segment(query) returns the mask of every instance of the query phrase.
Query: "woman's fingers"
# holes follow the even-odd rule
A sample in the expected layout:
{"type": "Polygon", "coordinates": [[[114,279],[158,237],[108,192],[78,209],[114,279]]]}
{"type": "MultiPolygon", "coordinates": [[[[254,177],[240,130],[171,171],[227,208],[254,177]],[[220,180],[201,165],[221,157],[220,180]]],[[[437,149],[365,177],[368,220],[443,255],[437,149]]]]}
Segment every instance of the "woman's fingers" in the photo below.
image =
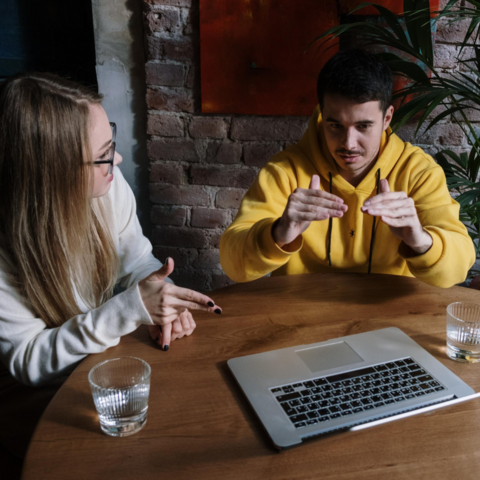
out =
{"type": "Polygon", "coordinates": [[[196,310],[207,311],[213,313],[221,313],[221,308],[213,302],[211,298],[192,290],[175,286],[171,290],[171,295],[182,302],[171,300],[171,305],[175,305],[176,308],[179,304],[183,307],[182,311],[186,308],[190,310],[196,310]]]}
{"type": "Polygon", "coordinates": [[[162,348],[164,351],[168,351],[170,343],[171,343],[172,329],[172,323],[168,323],[168,324],[162,326],[162,333],[161,342],[162,348]]]}

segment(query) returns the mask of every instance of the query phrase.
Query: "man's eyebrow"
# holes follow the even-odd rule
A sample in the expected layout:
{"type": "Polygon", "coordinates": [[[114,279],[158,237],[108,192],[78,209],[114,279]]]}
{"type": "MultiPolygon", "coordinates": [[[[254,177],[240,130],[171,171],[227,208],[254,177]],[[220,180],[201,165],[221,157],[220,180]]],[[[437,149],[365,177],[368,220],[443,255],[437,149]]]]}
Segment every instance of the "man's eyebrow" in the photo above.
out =
{"type": "MultiPolygon", "coordinates": [[[[371,120],[361,120],[354,123],[357,125],[362,124],[360,125],[370,124],[374,124],[375,122],[371,120]]],[[[331,117],[326,118],[326,122],[337,123],[341,124],[342,122],[338,120],[331,117]]]]}

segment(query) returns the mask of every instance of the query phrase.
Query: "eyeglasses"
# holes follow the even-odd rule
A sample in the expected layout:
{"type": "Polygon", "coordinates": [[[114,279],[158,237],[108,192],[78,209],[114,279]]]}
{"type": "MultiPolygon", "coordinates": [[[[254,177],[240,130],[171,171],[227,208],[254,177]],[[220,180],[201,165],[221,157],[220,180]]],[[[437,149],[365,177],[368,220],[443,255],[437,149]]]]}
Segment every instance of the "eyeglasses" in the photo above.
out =
{"type": "Polygon", "coordinates": [[[116,142],[115,143],[116,137],[116,124],[110,121],[110,126],[112,130],[112,140],[111,145],[108,151],[103,155],[109,158],[105,160],[97,160],[92,163],[95,164],[109,164],[108,171],[108,175],[113,173],[116,142]]]}

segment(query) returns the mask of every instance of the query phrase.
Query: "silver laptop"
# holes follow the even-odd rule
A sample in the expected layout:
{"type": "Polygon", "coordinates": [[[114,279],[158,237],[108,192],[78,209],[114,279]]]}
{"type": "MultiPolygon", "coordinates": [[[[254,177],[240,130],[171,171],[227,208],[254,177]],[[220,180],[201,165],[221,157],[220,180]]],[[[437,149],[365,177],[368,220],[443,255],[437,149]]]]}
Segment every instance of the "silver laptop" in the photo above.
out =
{"type": "Polygon", "coordinates": [[[280,449],[291,447],[317,436],[343,430],[358,429],[456,403],[479,396],[466,384],[398,328],[388,328],[330,340],[318,343],[293,347],[231,359],[227,362],[229,367],[272,440],[275,446],[280,449]]]}

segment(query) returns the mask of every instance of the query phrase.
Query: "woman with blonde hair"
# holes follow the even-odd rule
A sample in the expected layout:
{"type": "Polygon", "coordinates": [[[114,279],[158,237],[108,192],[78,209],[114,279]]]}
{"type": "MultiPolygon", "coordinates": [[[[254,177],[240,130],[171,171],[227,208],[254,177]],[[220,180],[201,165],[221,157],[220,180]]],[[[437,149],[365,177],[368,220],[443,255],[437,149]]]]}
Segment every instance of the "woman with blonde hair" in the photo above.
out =
{"type": "Polygon", "coordinates": [[[119,343],[121,337],[136,330],[140,325],[148,325],[152,336],[166,351],[170,341],[192,333],[195,325],[190,309],[221,313],[211,298],[194,291],[175,286],[168,278],[174,267],[172,258],[163,265],[153,257],[151,243],[143,236],[137,217],[133,193],[116,166],[123,160],[115,150],[115,125],[110,123],[101,104],[102,96],[79,85],[50,74],[22,74],[7,81],[0,88],[0,360],[0,416],[1,420],[0,439],[4,446],[19,455],[23,453],[36,420],[61,381],[86,355],[101,352],[119,343]],[[114,287],[118,284],[126,290],[113,296],[114,287]]]}

